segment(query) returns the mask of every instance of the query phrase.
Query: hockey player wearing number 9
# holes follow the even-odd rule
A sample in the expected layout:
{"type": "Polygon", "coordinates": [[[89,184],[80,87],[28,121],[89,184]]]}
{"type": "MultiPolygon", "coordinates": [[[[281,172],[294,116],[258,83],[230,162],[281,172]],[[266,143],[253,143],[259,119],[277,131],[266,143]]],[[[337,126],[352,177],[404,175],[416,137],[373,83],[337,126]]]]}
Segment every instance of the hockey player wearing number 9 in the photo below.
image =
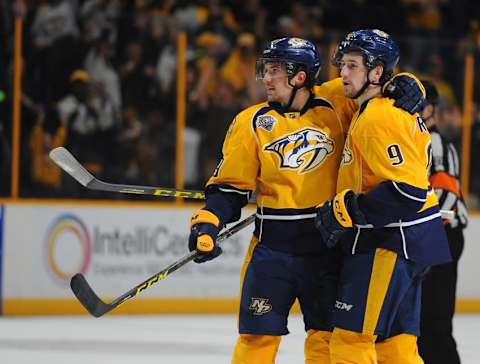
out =
{"type": "Polygon", "coordinates": [[[417,349],[420,316],[421,282],[427,268],[450,260],[449,250],[435,194],[428,181],[428,170],[431,157],[431,145],[430,136],[423,120],[393,106],[393,101],[382,96],[382,86],[389,78],[399,58],[399,50],[392,38],[382,31],[369,29],[350,33],[338,46],[334,56],[334,63],[339,66],[346,96],[355,100],[359,106],[349,128],[339,171],[336,197],[319,208],[315,222],[328,246],[342,246],[344,253],[338,294],[334,314],[334,329],[330,343],[331,363],[384,364],[423,364],[417,349]]]}
{"type": "MultiPolygon", "coordinates": [[[[339,251],[328,249],[319,242],[319,234],[314,225],[316,206],[332,198],[335,193],[337,177],[346,130],[356,108],[355,102],[344,97],[340,78],[315,87],[320,69],[320,59],[318,51],[312,43],[304,39],[287,37],[272,41],[263,53],[257,64],[257,78],[262,80],[269,101],[245,109],[236,116],[227,133],[223,147],[223,157],[206,187],[206,206],[192,215],[189,249],[202,252],[196,261],[203,262],[217,257],[222,250],[214,243],[218,232],[227,223],[237,220],[240,216],[241,208],[246,205],[252,192],[257,191],[257,216],[254,232],[241,273],[241,298],[239,318],[239,336],[233,353],[232,364],[274,363],[282,335],[288,334],[287,324],[288,314],[294,302],[298,298],[303,313],[307,337],[305,343],[305,363],[329,363],[328,346],[332,328],[331,315],[336,295],[340,258],[339,251]]],[[[408,95],[398,101],[412,98],[408,95]]]]}

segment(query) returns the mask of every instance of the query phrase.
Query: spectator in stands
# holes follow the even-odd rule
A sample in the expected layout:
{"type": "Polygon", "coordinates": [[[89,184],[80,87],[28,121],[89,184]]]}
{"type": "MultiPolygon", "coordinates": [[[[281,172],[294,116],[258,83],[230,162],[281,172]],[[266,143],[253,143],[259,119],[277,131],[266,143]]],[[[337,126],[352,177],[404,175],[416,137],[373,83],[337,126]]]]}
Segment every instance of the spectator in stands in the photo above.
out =
{"type": "MultiPolygon", "coordinates": [[[[177,72],[177,53],[178,31],[177,23],[171,19],[167,24],[167,34],[162,49],[160,50],[155,69],[155,79],[158,86],[158,92],[159,94],[157,104],[161,106],[166,115],[173,118],[175,110],[176,102],[177,72]]],[[[186,60],[188,64],[194,59],[195,53],[191,46],[187,48],[186,60]]],[[[191,89],[188,85],[187,90],[191,89]]]]}
{"type": "Polygon", "coordinates": [[[47,130],[44,125],[45,117],[45,112],[39,112],[38,117],[30,138],[31,162],[32,196],[37,197],[51,197],[58,196],[61,187],[62,173],[60,169],[48,156],[49,152],[53,149],[64,145],[67,137],[66,119],[64,120],[53,133],[47,130]]]}
{"type": "Polygon", "coordinates": [[[68,87],[68,76],[73,69],[79,66],[82,58],[79,54],[78,40],[79,32],[75,15],[75,9],[71,1],[63,0],[47,0],[39,5],[35,12],[31,30],[33,49],[31,63],[37,71],[40,78],[38,86],[45,90],[44,95],[45,100],[40,100],[43,104],[47,104],[52,101],[57,101],[66,91],[68,87]]]}
{"type": "Polygon", "coordinates": [[[439,53],[432,53],[427,58],[425,79],[431,81],[434,85],[439,95],[438,100],[436,120],[437,127],[445,138],[453,143],[457,149],[460,147],[461,138],[462,116],[456,95],[452,84],[446,77],[445,61],[439,53]]]}
{"type": "Polygon", "coordinates": [[[235,92],[235,96],[241,99],[244,107],[259,102],[262,96],[254,77],[255,71],[255,66],[257,57],[256,50],[256,43],[255,36],[250,33],[241,33],[237,38],[237,43],[230,53],[226,61],[222,66],[220,70],[220,74],[222,78],[235,92]]]}
{"type": "Polygon", "coordinates": [[[196,103],[200,109],[206,109],[209,105],[211,97],[215,97],[215,93],[219,77],[218,72],[219,67],[228,50],[228,45],[226,41],[222,36],[209,32],[204,32],[197,37],[197,45],[200,47],[202,54],[196,62],[198,80],[189,96],[190,101],[196,103]]]}
{"type": "Polygon", "coordinates": [[[130,177],[135,184],[174,186],[175,146],[175,124],[166,120],[161,111],[157,109],[152,109],[145,117],[144,127],[142,129],[142,135],[141,140],[138,144],[136,152],[136,157],[131,167],[131,173],[130,177]]]}
{"type": "Polygon", "coordinates": [[[123,113],[122,118],[122,126],[117,136],[117,143],[118,147],[115,154],[115,164],[118,174],[125,176],[130,180],[134,178],[137,172],[137,166],[136,161],[138,145],[142,142],[141,138],[144,127],[140,118],[138,111],[132,107],[127,107],[123,113]]]}
{"type": "Polygon", "coordinates": [[[124,59],[120,65],[119,70],[123,102],[126,107],[132,106],[139,110],[147,110],[151,102],[149,91],[152,86],[150,82],[150,78],[146,71],[145,66],[146,65],[143,58],[144,54],[144,49],[141,42],[136,40],[132,40],[125,46],[124,59]]]}
{"type": "Polygon", "coordinates": [[[79,19],[82,30],[82,37],[89,43],[94,42],[108,33],[108,41],[115,42],[117,38],[117,30],[115,22],[118,20],[121,10],[121,0],[87,0],[80,6],[79,13],[79,19]]]}
{"type": "Polygon", "coordinates": [[[228,128],[230,121],[234,119],[235,115],[243,108],[243,104],[236,96],[235,92],[229,84],[223,81],[219,83],[217,90],[217,97],[213,98],[210,106],[206,112],[204,118],[204,125],[199,129],[202,133],[202,140],[200,148],[200,155],[203,157],[199,159],[200,169],[200,184],[199,188],[202,188],[203,184],[212,176],[215,168],[220,160],[221,156],[223,140],[228,128]]]}
{"type": "Polygon", "coordinates": [[[231,46],[235,43],[236,36],[240,31],[239,26],[227,2],[219,0],[208,0],[208,13],[206,21],[202,27],[198,31],[198,33],[209,32],[220,36],[227,41],[228,45],[231,46]]]}
{"type": "Polygon", "coordinates": [[[426,58],[432,53],[439,52],[440,47],[439,42],[439,32],[443,24],[443,18],[441,10],[441,0],[400,0],[405,10],[405,19],[408,25],[407,30],[411,36],[409,40],[408,55],[408,64],[414,67],[418,67],[422,60],[426,58]]]}
{"type": "Polygon", "coordinates": [[[90,75],[85,70],[77,69],[70,75],[71,88],[70,92],[61,99],[57,105],[57,110],[61,124],[67,126],[69,130],[67,145],[70,151],[83,162],[87,169],[94,173],[101,173],[103,170],[102,165],[104,160],[109,158],[114,149],[113,144],[116,122],[113,104],[112,104],[101,90],[92,86],[90,75]]]}
{"type": "Polygon", "coordinates": [[[111,102],[115,110],[116,114],[120,113],[122,106],[120,82],[118,74],[113,65],[112,59],[113,53],[113,47],[110,42],[108,33],[106,33],[95,41],[93,46],[88,53],[84,62],[85,70],[90,74],[92,82],[104,90],[106,96],[111,102]]]}
{"type": "Polygon", "coordinates": [[[266,19],[268,12],[263,1],[259,0],[235,0],[229,2],[239,27],[244,32],[250,32],[256,35],[257,39],[264,40],[266,35],[266,19]]]}

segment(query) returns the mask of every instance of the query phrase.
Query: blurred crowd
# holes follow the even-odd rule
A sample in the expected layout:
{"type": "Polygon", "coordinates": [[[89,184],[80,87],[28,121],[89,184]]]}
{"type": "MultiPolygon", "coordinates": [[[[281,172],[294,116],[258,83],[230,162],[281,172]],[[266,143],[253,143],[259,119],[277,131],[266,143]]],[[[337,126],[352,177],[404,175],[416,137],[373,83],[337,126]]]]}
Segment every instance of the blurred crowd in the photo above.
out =
{"type": "MultiPolygon", "coordinates": [[[[20,191],[22,197],[116,197],[87,191],[55,168],[48,159],[48,151],[57,146],[66,146],[97,178],[118,183],[165,186],[174,186],[177,70],[177,37],[180,31],[187,34],[186,62],[187,124],[185,132],[185,183],[188,188],[202,188],[218,161],[224,135],[235,114],[245,107],[264,100],[262,86],[255,81],[255,59],[268,40],[285,35],[303,37],[316,42],[323,56],[322,82],[333,76],[329,66],[329,55],[338,40],[353,29],[377,27],[391,33],[401,46],[400,70],[412,71],[436,84],[441,96],[439,122],[441,131],[460,147],[462,124],[463,73],[465,54],[473,49],[477,62],[480,39],[480,6],[473,0],[396,0],[387,2],[359,0],[317,1],[232,0],[228,1],[212,0],[32,0],[23,2],[0,0],[0,28],[3,49],[0,53],[0,129],[1,181],[9,181],[11,154],[11,94],[13,67],[13,26],[15,15],[23,18],[21,165],[20,191]]],[[[480,108],[475,113],[472,135],[471,190],[474,196],[480,194],[480,160],[475,151],[480,141],[480,108]]],[[[9,182],[2,182],[0,195],[9,196],[9,182]]]]}

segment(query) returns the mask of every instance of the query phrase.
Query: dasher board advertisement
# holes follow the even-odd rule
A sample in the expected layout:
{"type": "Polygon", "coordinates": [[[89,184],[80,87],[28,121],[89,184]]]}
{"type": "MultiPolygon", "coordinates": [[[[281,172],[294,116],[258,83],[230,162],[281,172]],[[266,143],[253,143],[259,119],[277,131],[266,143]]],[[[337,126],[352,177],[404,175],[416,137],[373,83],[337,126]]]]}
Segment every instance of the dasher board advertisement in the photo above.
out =
{"type": "MultiPolygon", "coordinates": [[[[83,273],[95,291],[100,295],[108,297],[118,296],[188,253],[187,244],[190,217],[195,208],[162,208],[114,207],[50,206],[7,205],[4,212],[3,277],[3,298],[73,298],[68,281],[77,272],[83,273]]],[[[142,297],[169,298],[236,298],[238,294],[240,270],[253,229],[249,226],[223,242],[223,255],[215,260],[202,264],[191,262],[154,287],[142,293],[142,297]]]]}

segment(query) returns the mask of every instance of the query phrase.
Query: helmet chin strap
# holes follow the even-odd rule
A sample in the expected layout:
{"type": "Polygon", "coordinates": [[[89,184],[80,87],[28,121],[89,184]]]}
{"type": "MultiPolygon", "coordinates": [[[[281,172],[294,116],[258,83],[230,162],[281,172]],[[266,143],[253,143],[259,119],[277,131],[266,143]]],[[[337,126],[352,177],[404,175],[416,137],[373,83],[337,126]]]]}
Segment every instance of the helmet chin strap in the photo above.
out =
{"type": "Polygon", "coordinates": [[[368,72],[367,76],[367,80],[360,89],[360,90],[351,98],[356,99],[362,95],[368,87],[369,85],[373,85],[380,86],[383,84],[379,82],[374,82],[370,81],[369,76],[372,70],[371,68],[368,72]]]}
{"type": "Polygon", "coordinates": [[[300,88],[298,86],[290,84],[290,80],[288,80],[288,84],[292,87],[292,91],[291,91],[289,99],[286,105],[283,107],[285,111],[289,111],[290,108],[295,98],[297,92],[300,88]]]}

